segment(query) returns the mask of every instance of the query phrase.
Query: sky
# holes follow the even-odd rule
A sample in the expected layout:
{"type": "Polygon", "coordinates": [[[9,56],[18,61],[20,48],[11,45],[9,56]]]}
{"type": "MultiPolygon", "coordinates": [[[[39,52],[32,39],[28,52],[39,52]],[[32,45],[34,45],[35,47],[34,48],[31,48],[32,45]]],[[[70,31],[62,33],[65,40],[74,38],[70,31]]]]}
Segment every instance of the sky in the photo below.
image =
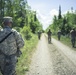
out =
{"type": "Polygon", "coordinates": [[[64,14],[68,11],[72,9],[70,8],[73,7],[73,10],[76,10],[76,0],[27,0],[29,6],[31,6],[31,9],[36,11],[37,13],[37,17],[43,26],[44,31],[51,23],[52,23],[54,15],[58,15],[59,9],[59,5],[61,5],[61,13],[64,14]]]}

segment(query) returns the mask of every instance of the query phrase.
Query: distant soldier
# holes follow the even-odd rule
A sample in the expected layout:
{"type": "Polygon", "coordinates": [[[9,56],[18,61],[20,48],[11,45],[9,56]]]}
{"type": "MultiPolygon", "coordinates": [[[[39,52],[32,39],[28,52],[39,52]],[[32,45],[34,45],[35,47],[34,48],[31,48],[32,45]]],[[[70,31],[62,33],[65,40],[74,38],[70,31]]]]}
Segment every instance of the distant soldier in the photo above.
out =
{"type": "Polygon", "coordinates": [[[0,25],[0,32],[2,28],[0,25]]]}
{"type": "Polygon", "coordinates": [[[76,32],[74,28],[70,31],[71,37],[72,47],[75,47],[75,42],[76,32]]]}
{"type": "Polygon", "coordinates": [[[41,32],[39,31],[38,31],[38,38],[39,40],[41,36],[41,32]]]}
{"type": "Polygon", "coordinates": [[[51,43],[51,35],[52,33],[50,29],[49,30],[47,33],[48,37],[48,43],[51,43]]]}
{"type": "Polygon", "coordinates": [[[20,52],[20,50],[19,49],[24,46],[24,42],[21,35],[16,31],[17,30],[12,29],[12,17],[4,17],[3,20],[3,29],[1,29],[0,34],[0,70],[3,75],[15,75],[15,69],[17,61],[17,57],[20,52]]]}
{"type": "Polygon", "coordinates": [[[60,40],[61,36],[61,31],[59,29],[57,33],[58,37],[58,40],[60,40]]]}

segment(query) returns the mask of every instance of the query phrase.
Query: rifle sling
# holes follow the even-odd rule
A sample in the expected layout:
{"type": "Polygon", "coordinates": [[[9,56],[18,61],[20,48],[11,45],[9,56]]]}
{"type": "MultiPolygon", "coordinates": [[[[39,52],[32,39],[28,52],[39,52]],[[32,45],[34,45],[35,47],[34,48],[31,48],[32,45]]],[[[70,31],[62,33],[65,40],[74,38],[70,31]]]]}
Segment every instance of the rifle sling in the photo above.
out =
{"type": "Polygon", "coordinates": [[[1,43],[10,35],[14,32],[11,32],[3,38],[0,42],[1,43]]]}

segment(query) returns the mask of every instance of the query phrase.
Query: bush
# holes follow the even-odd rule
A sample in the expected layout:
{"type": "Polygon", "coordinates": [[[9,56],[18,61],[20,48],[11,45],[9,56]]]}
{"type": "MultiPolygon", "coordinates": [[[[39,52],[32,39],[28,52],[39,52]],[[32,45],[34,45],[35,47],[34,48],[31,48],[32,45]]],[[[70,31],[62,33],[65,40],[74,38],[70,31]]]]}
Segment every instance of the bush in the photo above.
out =
{"type": "Polygon", "coordinates": [[[16,29],[19,33],[21,29],[20,27],[19,27],[14,27],[14,29],[16,29]]]}
{"type": "Polygon", "coordinates": [[[25,44],[23,48],[21,49],[22,53],[22,54],[18,60],[16,68],[16,71],[17,75],[26,75],[26,73],[29,69],[30,64],[31,62],[31,58],[33,54],[35,51],[36,46],[38,42],[38,40],[37,35],[33,34],[31,36],[33,37],[29,40],[25,40],[25,44]]]}
{"type": "Polygon", "coordinates": [[[21,32],[26,40],[28,40],[32,37],[31,34],[31,30],[29,26],[24,26],[22,30],[21,31],[21,32]]]}

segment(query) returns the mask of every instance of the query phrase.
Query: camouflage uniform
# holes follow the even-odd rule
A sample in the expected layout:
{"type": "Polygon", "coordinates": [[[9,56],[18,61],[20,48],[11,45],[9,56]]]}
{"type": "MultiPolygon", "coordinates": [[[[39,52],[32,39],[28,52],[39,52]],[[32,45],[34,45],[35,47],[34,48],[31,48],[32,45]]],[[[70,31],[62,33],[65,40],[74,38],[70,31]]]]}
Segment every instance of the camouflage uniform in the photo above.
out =
{"type": "MultiPolygon", "coordinates": [[[[8,34],[11,32],[13,33],[7,37],[1,44],[0,42],[0,69],[3,75],[15,75],[15,69],[17,60],[16,51],[17,53],[17,48],[20,48],[24,46],[24,42],[21,36],[17,31],[13,29],[8,26],[5,26],[2,30],[1,28],[0,35],[0,40],[2,40],[2,38],[3,38],[8,34]]],[[[5,22],[10,21],[11,18],[9,17],[10,18],[6,17],[3,19],[8,20],[5,22]]]]}
{"type": "Polygon", "coordinates": [[[38,31],[38,38],[39,40],[41,36],[41,32],[39,31],[38,31]]]}
{"type": "Polygon", "coordinates": [[[52,33],[50,29],[49,30],[47,33],[48,35],[48,43],[51,43],[51,35],[52,33]]]}
{"type": "Polygon", "coordinates": [[[75,29],[74,29],[70,31],[71,37],[72,47],[75,47],[75,41],[76,33],[75,29]]]}
{"type": "Polygon", "coordinates": [[[59,29],[57,35],[58,33],[58,40],[60,40],[61,36],[61,31],[59,29]]]}

